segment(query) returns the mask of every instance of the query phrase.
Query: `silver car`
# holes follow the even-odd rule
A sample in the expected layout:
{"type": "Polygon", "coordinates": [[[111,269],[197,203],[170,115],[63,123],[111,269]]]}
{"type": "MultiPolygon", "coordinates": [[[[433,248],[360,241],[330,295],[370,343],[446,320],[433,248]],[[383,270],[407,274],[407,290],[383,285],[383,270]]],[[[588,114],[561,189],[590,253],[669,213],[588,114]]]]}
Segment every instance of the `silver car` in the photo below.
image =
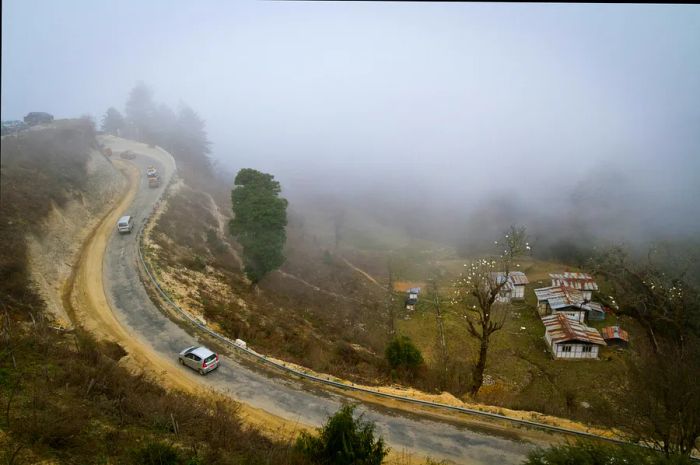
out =
{"type": "Polygon", "coordinates": [[[219,359],[218,354],[203,346],[192,346],[185,349],[179,353],[178,360],[180,364],[188,366],[203,375],[219,367],[219,359]]]}

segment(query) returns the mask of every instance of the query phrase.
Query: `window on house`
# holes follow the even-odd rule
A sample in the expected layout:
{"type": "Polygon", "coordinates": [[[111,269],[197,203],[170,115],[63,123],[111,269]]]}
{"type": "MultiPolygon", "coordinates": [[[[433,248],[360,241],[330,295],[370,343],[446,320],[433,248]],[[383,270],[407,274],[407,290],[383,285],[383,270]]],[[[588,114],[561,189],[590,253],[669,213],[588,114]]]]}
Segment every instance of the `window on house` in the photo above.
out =
{"type": "Polygon", "coordinates": [[[566,345],[562,347],[562,352],[571,352],[572,347],[568,345],[566,345]]]}
{"type": "Polygon", "coordinates": [[[592,352],[592,346],[584,346],[582,350],[583,353],[588,353],[592,352]]]}

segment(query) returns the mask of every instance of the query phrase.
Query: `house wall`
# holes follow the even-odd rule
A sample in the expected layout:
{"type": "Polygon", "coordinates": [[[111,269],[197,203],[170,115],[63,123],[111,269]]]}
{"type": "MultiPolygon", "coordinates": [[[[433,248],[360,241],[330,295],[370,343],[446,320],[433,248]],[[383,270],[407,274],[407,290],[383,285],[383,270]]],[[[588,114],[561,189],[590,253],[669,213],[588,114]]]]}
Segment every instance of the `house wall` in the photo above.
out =
{"type": "Polygon", "coordinates": [[[512,298],[515,299],[524,299],[525,290],[525,286],[517,285],[518,286],[514,286],[514,288],[512,292],[512,298]]]}
{"type": "Polygon", "coordinates": [[[584,311],[574,311],[563,309],[565,310],[559,310],[554,313],[559,313],[563,314],[568,318],[571,320],[580,322],[581,323],[585,323],[585,318],[586,312],[584,311]]]}
{"type": "Polygon", "coordinates": [[[548,303],[545,299],[545,301],[538,301],[538,312],[540,316],[548,315],[550,312],[548,303]]]}
{"type": "Polygon", "coordinates": [[[497,297],[496,296],[496,301],[503,303],[507,303],[511,301],[511,292],[505,292],[503,293],[499,293],[497,297]]]}
{"type": "Polygon", "coordinates": [[[597,359],[599,349],[598,345],[575,342],[563,342],[552,344],[552,351],[555,358],[560,359],[597,359]],[[586,347],[590,347],[590,352],[586,352],[586,347]],[[566,351],[566,347],[570,347],[570,351],[566,351]]]}
{"type": "Polygon", "coordinates": [[[581,291],[585,300],[591,300],[592,296],[592,291],[587,291],[583,290],[585,291],[581,291]]]}

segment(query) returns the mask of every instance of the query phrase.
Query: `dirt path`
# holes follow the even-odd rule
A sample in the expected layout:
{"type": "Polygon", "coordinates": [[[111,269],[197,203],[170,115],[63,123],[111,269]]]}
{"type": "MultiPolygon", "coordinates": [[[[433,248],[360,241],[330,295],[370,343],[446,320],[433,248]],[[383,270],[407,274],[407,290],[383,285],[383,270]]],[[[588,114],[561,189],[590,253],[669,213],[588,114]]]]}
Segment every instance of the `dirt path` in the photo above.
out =
{"type": "Polygon", "coordinates": [[[369,274],[363,270],[357,267],[346,259],[347,258],[341,257],[345,264],[355,271],[359,273],[372,283],[379,287],[380,289],[385,290],[387,289],[369,274]]]}
{"type": "Polygon", "coordinates": [[[292,274],[286,272],[280,269],[274,271],[279,273],[282,277],[293,280],[303,285],[312,289],[317,292],[320,292],[327,295],[332,297],[357,303],[363,303],[360,299],[353,298],[330,291],[321,288],[313,284],[308,282],[301,278],[292,274]]]}

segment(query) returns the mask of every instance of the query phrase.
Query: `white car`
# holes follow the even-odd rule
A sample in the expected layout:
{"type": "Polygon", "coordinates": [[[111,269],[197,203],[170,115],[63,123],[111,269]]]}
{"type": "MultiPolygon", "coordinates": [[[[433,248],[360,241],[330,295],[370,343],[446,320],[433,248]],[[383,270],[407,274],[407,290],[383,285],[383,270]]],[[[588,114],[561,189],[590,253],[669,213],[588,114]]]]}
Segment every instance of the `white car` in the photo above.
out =
{"type": "Polygon", "coordinates": [[[219,359],[218,354],[203,346],[192,346],[185,349],[179,353],[178,360],[180,364],[188,366],[203,375],[219,367],[219,359]]]}
{"type": "Polygon", "coordinates": [[[126,215],[127,216],[122,216],[119,220],[117,224],[117,229],[120,234],[125,233],[131,233],[134,223],[133,217],[126,215]]]}

